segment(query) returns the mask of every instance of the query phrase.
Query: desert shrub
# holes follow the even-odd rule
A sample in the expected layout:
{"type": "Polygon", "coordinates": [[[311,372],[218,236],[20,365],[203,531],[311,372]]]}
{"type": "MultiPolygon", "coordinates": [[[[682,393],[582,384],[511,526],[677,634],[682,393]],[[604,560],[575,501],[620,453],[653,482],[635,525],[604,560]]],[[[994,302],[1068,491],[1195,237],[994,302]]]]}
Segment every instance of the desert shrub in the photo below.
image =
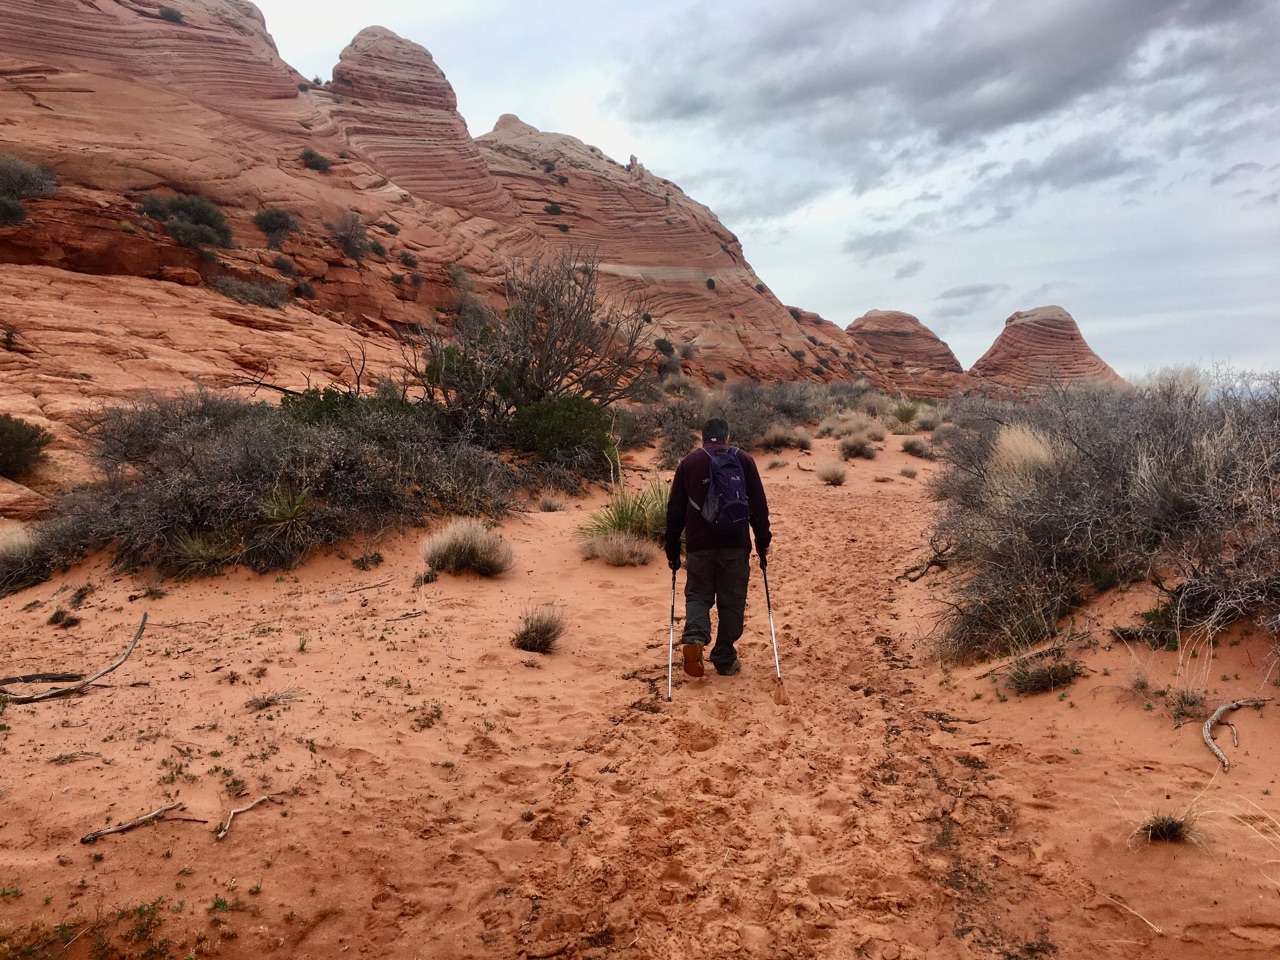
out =
{"type": "Polygon", "coordinates": [[[804,348],[797,348],[789,351],[795,360],[803,362],[808,354],[804,348]]]}
{"type": "Polygon", "coordinates": [[[300,226],[293,214],[285,210],[273,208],[269,208],[258,212],[254,217],[254,225],[265,235],[269,249],[278,249],[287,237],[293,233],[300,232],[300,226]]]}
{"type": "Polygon", "coordinates": [[[272,264],[281,274],[292,278],[298,274],[298,269],[295,263],[287,257],[283,255],[277,255],[272,259],[272,264]]]}
{"type": "Polygon", "coordinates": [[[1018,407],[973,400],[955,405],[953,428],[934,433],[934,447],[947,467],[934,481],[934,493],[943,504],[934,536],[951,543],[968,570],[957,586],[955,605],[943,621],[943,651],[955,655],[1003,653],[1053,634],[1057,620],[1101,584],[1147,576],[1165,594],[1164,606],[1173,630],[1194,629],[1210,635],[1240,616],[1272,617],[1280,602],[1280,505],[1276,493],[1280,470],[1275,453],[1280,412],[1280,377],[1221,373],[1209,391],[1174,380],[1158,380],[1141,390],[1049,390],[1034,404],[1018,407]]]}
{"type": "Polygon", "coordinates": [[[362,259],[371,249],[366,226],[358,213],[352,210],[335,223],[325,223],[326,227],[334,237],[335,242],[346,255],[357,261],[362,259]]]}
{"type": "Polygon", "coordinates": [[[1025,657],[1018,660],[1012,665],[1006,678],[1007,685],[1016,692],[1023,695],[1053,691],[1072,684],[1084,672],[1078,661],[1068,661],[1054,657],[1043,656],[1025,657]]]}
{"type": "Polygon", "coordinates": [[[860,401],[862,411],[870,417],[876,418],[886,415],[894,408],[895,404],[890,398],[876,391],[872,390],[863,394],[860,401]]]}
{"type": "Polygon", "coordinates": [[[832,486],[842,486],[846,477],[846,471],[844,467],[836,463],[831,463],[819,466],[816,471],[817,476],[826,484],[832,486]]]}
{"type": "Polygon", "coordinates": [[[657,338],[654,342],[654,347],[665,357],[670,357],[674,355],[675,349],[670,340],[663,338],[657,338]]]}
{"type": "Polygon", "coordinates": [[[321,172],[328,172],[331,168],[331,161],[327,158],[312,148],[308,147],[302,150],[299,157],[305,168],[321,172]]]}
{"type": "Polygon", "coordinates": [[[370,252],[377,256],[386,258],[387,254],[387,248],[379,241],[374,240],[370,241],[368,246],[370,252]]]}
{"type": "MultiPolygon", "coordinates": [[[[658,368],[658,373],[665,381],[682,375],[682,367],[680,359],[673,355],[666,355],[659,361],[658,368]]],[[[664,382],[664,388],[670,385],[664,382]]]]}
{"type": "Polygon", "coordinates": [[[915,401],[903,401],[893,405],[889,412],[891,417],[899,423],[907,425],[914,425],[921,408],[921,404],[915,401]]]}
{"type": "Polygon", "coordinates": [[[682,360],[691,360],[697,355],[697,345],[691,342],[680,345],[679,351],[679,355],[682,360]]]}
{"type": "Polygon", "coordinates": [[[915,425],[917,430],[926,432],[935,430],[939,425],[941,421],[941,416],[937,408],[930,406],[922,407],[915,420],[915,425]]]}
{"type": "Polygon", "coordinates": [[[422,544],[422,556],[429,570],[440,571],[456,575],[470,571],[485,577],[496,576],[508,570],[514,563],[514,553],[501,534],[488,528],[481,520],[461,518],[451,521],[438,532],[428,537],[422,544]]]}
{"type": "Polygon", "coordinates": [[[517,649],[528,652],[548,653],[567,628],[567,618],[563,611],[553,605],[545,605],[523,612],[520,624],[512,638],[512,643],[517,649]]]}
{"type": "Polygon", "coordinates": [[[759,446],[771,452],[776,452],[784,448],[793,448],[801,450],[809,450],[812,445],[812,440],[807,431],[797,427],[791,427],[780,424],[774,424],[765,430],[759,441],[759,446]]]}
{"type": "Polygon", "coordinates": [[[875,458],[876,451],[867,435],[863,434],[854,434],[845,437],[840,440],[838,447],[841,458],[845,460],[857,457],[870,460],[875,458]]]}
{"type": "Polygon", "coordinates": [[[557,216],[562,213],[562,208],[558,203],[552,202],[544,205],[544,212],[550,215],[557,216]]]}
{"type": "Polygon", "coordinates": [[[183,14],[178,10],[172,7],[166,6],[160,8],[158,14],[161,19],[174,24],[182,24],[184,20],[183,14]]]}
{"type": "Polygon", "coordinates": [[[613,433],[619,450],[632,450],[650,445],[659,434],[661,427],[659,416],[659,407],[654,404],[642,404],[625,407],[615,406],[613,410],[613,433]]]}
{"type": "Polygon", "coordinates": [[[314,299],[316,296],[316,291],[314,286],[309,280],[301,280],[296,283],[294,289],[295,296],[305,299],[314,299]]]}
{"type": "Polygon", "coordinates": [[[542,459],[553,462],[573,462],[594,473],[612,469],[617,464],[617,452],[609,433],[610,424],[609,417],[597,404],[582,396],[564,396],[531,404],[517,410],[512,423],[512,434],[516,448],[537,453],[542,459]]]}
{"type": "Polygon", "coordinates": [[[581,551],[584,559],[602,559],[609,565],[617,567],[647,565],[657,553],[657,549],[652,541],[627,533],[608,533],[581,541],[581,551]]]}
{"type": "Polygon", "coordinates": [[[614,484],[608,503],[590,515],[578,529],[577,534],[583,540],[614,534],[623,533],[654,542],[660,542],[664,539],[668,489],[659,479],[635,491],[628,490],[621,482],[614,484]]]}
{"type": "Polygon", "coordinates": [[[0,227],[15,226],[24,222],[27,216],[26,207],[19,201],[10,197],[0,196],[0,227]]]}
{"type": "Polygon", "coordinates": [[[818,425],[817,434],[821,437],[834,437],[838,439],[860,433],[866,433],[875,426],[875,422],[863,414],[850,411],[843,411],[823,418],[818,425]]]}
{"type": "Polygon", "coordinates": [[[51,196],[57,192],[57,182],[52,172],[45,168],[29,162],[9,153],[0,153],[0,197],[15,201],[51,196]]]}
{"type": "Polygon", "coordinates": [[[919,472],[915,468],[909,467],[904,467],[899,472],[902,477],[909,479],[915,479],[919,472]]]}
{"type": "Polygon", "coordinates": [[[565,506],[564,502],[550,495],[542,495],[537,502],[537,508],[542,512],[560,512],[565,510],[565,506]]]}
{"type": "Polygon", "coordinates": [[[41,427],[7,413],[0,413],[0,477],[15,479],[30,471],[43,455],[44,448],[53,442],[54,437],[41,427]]]}
{"type": "Polygon", "coordinates": [[[43,581],[52,574],[57,558],[50,546],[41,536],[38,525],[35,529],[6,530],[0,534],[0,597],[43,581]]]}
{"type": "Polygon", "coordinates": [[[714,290],[716,287],[716,281],[709,277],[706,281],[706,286],[708,290],[714,290]]]}
{"type": "Polygon", "coordinates": [[[242,281],[233,277],[223,276],[210,280],[210,286],[225,296],[240,303],[278,309],[287,304],[289,299],[287,286],[282,283],[263,283],[252,281],[242,281]]]}
{"type": "Polygon", "coordinates": [[[908,437],[902,441],[902,447],[903,451],[912,456],[924,459],[933,459],[934,455],[931,447],[927,441],[918,437],[908,437]]]}
{"type": "Polygon", "coordinates": [[[393,222],[385,222],[378,225],[385,231],[392,236],[396,236],[402,231],[399,225],[393,222]]]}
{"type": "Polygon", "coordinates": [[[203,196],[179,194],[168,198],[149,193],[141,201],[138,208],[143,215],[163,223],[168,234],[181,245],[197,249],[205,246],[230,247],[233,242],[232,232],[221,210],[211,201],[203,196]]]}
{"type": "Polygon", "coordinates": [[[1134,835],[1141,835],[1149,842],[1158,842],[1177,843],[1184,842],[1192,838],[1191,821],[1189,817],[1166,814],[1155,814],[1142,821],[1134,831],[1134,835]]]}
{"type": "Polygon", "coordinates": [[[916,429],[914,421],[908,422],[904,422],[888,416],[885,420],[892,434],[902,436],[910,436],[916,434],[916,429]]]}
{"type": "Polygon", "coordinates": [[[401,250],[398,255],[399,262],[408,267],[416,267],[419,263],[418,257],[408,250],[401,250]]]}

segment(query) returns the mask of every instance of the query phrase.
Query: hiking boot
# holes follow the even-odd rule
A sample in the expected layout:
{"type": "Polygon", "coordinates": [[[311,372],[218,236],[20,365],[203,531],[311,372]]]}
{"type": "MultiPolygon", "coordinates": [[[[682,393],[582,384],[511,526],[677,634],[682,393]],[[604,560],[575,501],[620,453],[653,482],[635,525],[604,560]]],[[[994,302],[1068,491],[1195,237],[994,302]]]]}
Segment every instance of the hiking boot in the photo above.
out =
{"type": "Polygon", "coordinates": [[[719,674],[723,676],[734,676],[740,672],[740,662],[736,657],[731,663],[725,666],[716,665],[716,669],[719,674]]]}
{"type": "Polygon", "coordinates": [[[701,644],[693,643],[683,643],[684,672],[688,675],[694,677],[702,677],[705,673],[703,662],[703,648],[701,644]]]}

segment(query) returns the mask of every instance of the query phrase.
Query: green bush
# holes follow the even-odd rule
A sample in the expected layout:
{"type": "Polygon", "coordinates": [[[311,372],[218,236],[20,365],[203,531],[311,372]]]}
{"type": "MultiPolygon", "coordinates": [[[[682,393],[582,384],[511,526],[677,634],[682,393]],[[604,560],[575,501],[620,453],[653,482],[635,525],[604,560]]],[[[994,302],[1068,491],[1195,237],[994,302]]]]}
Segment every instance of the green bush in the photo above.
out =
{"type": "Polygon", "coordinates": [[[312,148],[308,147],[302,150],[299,157],[305,168],[321,172],[328,172],[331,167],[331,161],[327,158],[312,148]]]}
{"type": "Polygon", "coordinates": [[[143,215],[164,223],[166,232],[181,245],[197,249],[206,246],[231,247],[233,242],[232,232],[221,210],[207,198],[196,195],[178,195],[168,198],[148,193],[142,200],[138,208],[143,215]]]}
{"type": "Polygon", "coordinates": [[[370,252],[380,257],[387,257],[387,248],[379,241],[373,240],[369,241],[368,248],[370,252]]]}
{"type": "Polygon", "coordinates": [[[268,249],[278,249],[289,235],[300,231],[300,226],[293,214],[283,209],[270,208],[257,212],[254,217],[254,225],[266,235],[268,249]]]}
{"type": "Polygon", "coordinates": [[[418,257],[408,250],[401,250],[398,255],[400,263],[408,267],[416,267],[419,263],[418,257]]]}
{"type": "Polygon", "coordinates": [[[16,479],[31,470],[43,455],[43,451],[55,438],[41,427],[4,412],[0,417],[0,476],[11,479],[16,479]]]}
{"type": "Polygon", "coordinates": [[[0,196],[0,227],[15,226],[25,221],[27,214],[25,206],[19,201],[10,197],[0,196]]]}
{"type": "Polygon", "coordinates": [[[285,276],[292,277],[298,275],[298,269],[296,264],[286,256],[277,254],[271,262],[275,269],[285,276]]]}
{"type": "Polygon", "coordinates": [[[241,303],[278,309],[289,303],[288,287],[282,283],[262,283],[250,281],[242,281],[235,278],[225,276],[214,278],[210,283],[211,287],[229,298],[241,303]]]}
{"type": "Polygon", "coordinates": [[[548,214],[557,216],[562,213],[562,209],[558,203],[553,202],[544,205],[544,211],[548,214]]]}
{"type": "Polygon", "coordinates": [[[512,422],[512,436],[517,449],[537,453],[542,459],[556,463],[576,462],[593,471],[605,470],[616,464],[617,453],[610,435],[610,418],[599,406],[584,397],[567,396],[528,405],[517,410],[512,422]]]}
{"type": "Polygon", "coordinates": [[[514,563],[514,553],[498,531],[491,531],[482,521],[471,519],[457,519],[450,522],[441,530],[423,541],[422,554],[429,571],[440,571],[456,575],[466,572],[472,572],[485,577],[497,576],[509,569],[514,563]]]}

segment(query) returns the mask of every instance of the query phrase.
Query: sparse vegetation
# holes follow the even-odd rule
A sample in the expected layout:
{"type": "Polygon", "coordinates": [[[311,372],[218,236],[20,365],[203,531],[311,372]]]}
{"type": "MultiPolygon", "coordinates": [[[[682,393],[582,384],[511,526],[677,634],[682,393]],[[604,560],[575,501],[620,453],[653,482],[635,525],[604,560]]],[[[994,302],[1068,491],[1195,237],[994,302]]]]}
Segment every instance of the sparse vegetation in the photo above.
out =
{"type": "Polygon", "coordinates": [[[842,465],[835,463],[820,465],[816,471],[817,476],[826,484],[832,486],[841,486],[845,482],[846,476],[846,470],[842,465]]]}
{"type": "Polygon", "coordinates": [[[512,639],[512,643],[517,649],[528,652],[548,653],[563,634],[567,625],[567,618],[562,610],[552,605],[545,605],[522,613],[521,622],[512,639]]]}
{"type": "Polygon", "coordinates": [[[291,687],[282,690],[253,696],[246,701],[244,706],[255,711],[261,711],[297,700],[297,692],[291,687]]]}
{"type": "Polygon", "coordinates": [[[845,460],[854,458],[875,459],[876,452],[869,437],[864,434],[855,434],[844,437],[839,441],[838,449],[841,457],[845,460]]]}
{"type": "Polygon", "coordinates": [[[254,217],[254,224],[265,235],[269,249],[278,249],[290,234],[300,232],[300,225],[292,213],[282,209],[269,208],[258,212],[254,217]]]}
{"type": "Polygon", "coordinates": [[[302,150],[299,157],[305,168],[320,172],[328,172],[331,168],[331,161],[310,146],[302,150]]]}
{"type": "Polygon", "coordinates": [[[208,246],[227,248],[233,245],[232,232],[222,212],[213,202],[202,196],[180,194],[167,198],[154,194],[144,196],[138,207],[140,213],[163,224],[167,233],[182,246],[198,249],[208,246]]]}
{"type": "Polygon", "coordinates": [[[589,538],[581,542],[581,552],[584,559],[601,559],[611,566],[640,566],[649,563],[655,556],[657,551],[652,539],[645,539],[629,533],[609,533],[589,538]]]}
{"type": "Polygon", "coordinates": [[[160,8],[158,14],[160,18],[170,23],[177,24],[182,24],[184,20],[183,14],[178,10],[172,7],[166,6],[160,8]]]}
{"type": "Polygon", "coordinates": [[[1150,842],[1180,843],[1190,839],[1191,827],[1187,816],[1176,816],[1168,814],[1155,814],[1142,821],[1134,831],[1134,835],[1140,835],[1150,842]]]}
{"type": "Polygon", "coordinates": [[[287,304],[289,300],[288,289],[285,284],[277,282],[264,283],[255,281],[243,281],[229,276],[217,277],[210,281],[210,286],[223,295],[240,303],[277,309],[287,304]]]}
{"type": "Polygon", "coordinates": [[[793,448],[801,450],[810,450],[813,441],[807,431],[798,427],[791,427],[780,424],[774,424],[765,430],[757,444],[767,451],[776,452],[784,448],[793,448]]]}
{"type": "Polygon", "coordinates": [[[45,168],[8,153],[0,153],[0,227],[18,225],[26,219],[27,211],[22,200],[53,196],[57,190],[57,183],[53,174],[45,168]]]}
{"type": "Polygon", "coordinates": [[[947,468],[932,487],[944,506],[934,536],[955,546],[955,556],[968,564],[951,611],[943,620],[942,651],[952,656],[1008,653],[1055,634],[1057,621],[1099,585],[1148,578],[1162,592],[1169,627],[1175,634],[1191,628],[1209,637],[1240,616],[1257,616],[1270,630],[1280,629],[1280,499],[1274,494],[1280,471],[1275,425],[1280,422],[1280,377],[1220,373],[1209,385],[1164,374],[1137,390],[1050,390],[1036,403],[1023,407],[972,400],[954,404],[952,426],[934,433],[934,446],[947,468]]]}
{"type": "Polygon", "coordinates": [[[1008,686],[1016,692],[1023,695],[1053,691],[1071,685],[1084,672],[1078,661],[1068,661],[1058,657],[1046,656],[1020,658],[1010,667],[1006,680],[1008,686]]]}
{"type": "Polygon", "coordinates": [[[514,553],[501,534],[488,528],[482,521],[468,518],[460,518],[449,522],[445,527],[425,540],[422,547],[422,554],[428,569],[454,574],[472,572],[484,577],[496,576],[511,568],[514,563],[514,553]]]}
{"type": "Polygon", "coordinates": [[[326,228],[332,233],[335,242],[346,255],[357,261],[361,260],[371,249],[366,226],[358,213],[352,210],[335,223],[325,223],[326,228]]]}
{"type": "Polygon", "coordinates": [[[30,472],[44,455],[43,450],[54,441],[54,436],[41,427],[8,413],[0,413],[0,478],[17,479],[30,472]]]}
{"type": "Polygon", "coordinates": [[[668,493],[667,486],[660,480],[655,480],[646,486],[631,492],[621,483],[615,483],[608,503],[592,514],[578,530],[578,536],[584,540],[622,533],[653,542],[661,542],[665,532],[665,521],[668,493]]]}
{"type": "Polygon", "coordinates": [[[902,442],[902,450],[912,456],[923,459],[933,459],[934,455],[931,446],[925,439],[913,436],[905,438],[902,442]]]}

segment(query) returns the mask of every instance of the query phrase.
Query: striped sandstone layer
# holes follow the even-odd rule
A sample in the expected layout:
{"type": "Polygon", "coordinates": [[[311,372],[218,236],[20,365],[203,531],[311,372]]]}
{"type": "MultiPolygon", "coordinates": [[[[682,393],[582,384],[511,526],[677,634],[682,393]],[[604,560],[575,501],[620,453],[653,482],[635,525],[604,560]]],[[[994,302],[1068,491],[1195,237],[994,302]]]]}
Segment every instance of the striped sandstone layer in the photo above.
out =
{"type": "Polygon", "coordinates": [[[1051,305],[1015,313],[1007,319],[1004,328],[991,347],[970,369],[971,375],[990,385],[1017,390],[1033,390],[1054,383],[1077,385],[1121,385],[1126,382],[1089,347],[1071,315],[1060,306],[1051,305]]]}
{"type": "Polygon", "coordinates": [[[864,345],[877,372],[898,392],[920,396],[945,397],[971,388],[974,384],[948,346],[914,316],[900,311],[871,310],[848,326],[846,331],[864,345]]]}

